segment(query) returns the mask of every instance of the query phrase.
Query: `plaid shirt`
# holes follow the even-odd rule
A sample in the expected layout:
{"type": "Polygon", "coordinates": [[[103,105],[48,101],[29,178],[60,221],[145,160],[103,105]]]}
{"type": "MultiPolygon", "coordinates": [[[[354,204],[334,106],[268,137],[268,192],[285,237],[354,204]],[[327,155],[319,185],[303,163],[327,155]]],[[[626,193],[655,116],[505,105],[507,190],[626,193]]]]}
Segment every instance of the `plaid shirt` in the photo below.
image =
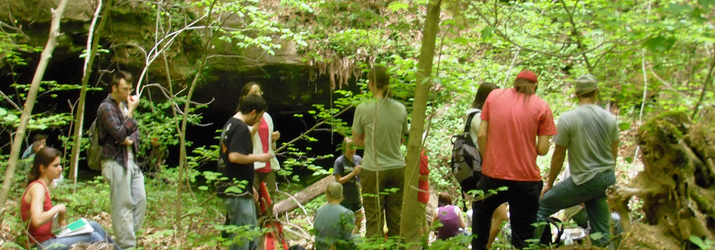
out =
{"type": "Polygon", "coordinates": [[[109,159],[117,161],[117,163],[127,168],[128,154],[126,146],[121,144],[128,136],[133,142],[133,151],[135,155],[138,150],[139,140],[139,130],[135,119],[131,117],[126,117],[122,112],[118,104],[109,94],[101,103],[97,111],[98,125],[101,131],[99,139],[102,145],[103,149],[102,159],[109,159]]]}

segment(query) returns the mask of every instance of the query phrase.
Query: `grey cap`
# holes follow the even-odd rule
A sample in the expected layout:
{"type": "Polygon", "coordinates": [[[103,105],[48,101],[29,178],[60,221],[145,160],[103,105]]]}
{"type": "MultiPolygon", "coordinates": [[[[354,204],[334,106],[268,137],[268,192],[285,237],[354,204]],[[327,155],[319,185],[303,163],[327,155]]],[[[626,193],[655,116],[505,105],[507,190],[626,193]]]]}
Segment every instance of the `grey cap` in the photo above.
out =
{"type": "Polygon", "coordinates": [[[593,91],[598,89],[598,80],[593,75],[589,74],[584,74],[586,75],[583,75],[577,79],[575,85],[575,89],[577,93],[585,93],[593,91]]]}
{"type": "Polygon", "coordinates": [[[332,182],[327,186],[326,193],[328,193],[332,198],[337,199],[342,199],[343,197],[343,187],[341,183],[337,182],[332,182]]]}

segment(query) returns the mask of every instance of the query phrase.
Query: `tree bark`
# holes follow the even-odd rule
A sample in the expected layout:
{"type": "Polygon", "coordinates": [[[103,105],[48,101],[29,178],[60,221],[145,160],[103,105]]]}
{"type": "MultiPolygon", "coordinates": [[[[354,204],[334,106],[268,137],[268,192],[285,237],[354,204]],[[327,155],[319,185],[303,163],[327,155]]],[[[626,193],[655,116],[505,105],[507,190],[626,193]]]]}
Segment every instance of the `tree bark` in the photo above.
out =
{"type": "Polygon", "coordinates": [[[418,61],[417,82],[417,86],[413,104],[412,119],[408,142],[403,197],[402,216],[400,233],[402,238],[408,249],[421,249],[419,242],[420,237],[419,230],[424,222],[411,218],[420,218],[427,213],[417,203],[419,168],[418,164],[422,148],[422,136],[426,115],[426,107],[429,90],[432,84],[432,80],[431,76],[436,42],[436,36],[439,29],[441,0],[430,0],[428,5],[420,56],[418,61]]]}
{"type": "Polygon", "coordinates": [[[53,16],[46,45],[41,55],[41,59],[34,75],[21,116],[20,122],[13,139],[10,155],[0,196],[0,211],[3,210],[9,194],[21,150],[21,144],[25,135],[26,128],[31,116],[32,111],[35,103],[39,86],[57,43],[56,39],[60,33],[60,22],[69,0],[62,0],[59,4],[57,9],[52,11],[53,16]]]}
{"type": "MultiPolygon", "coordinates": [[[[84,120],[84,114],[85,108],[87,87],[90,76],[92,72],[92,66],[98,50],[98,44],[100,39],[100,35],[106,22],[109,17],[109,10],[114,0],[107,0],[104,9],[100,23],[96,28],[93,27],[89,29],[90,35],[88,39],[88,46],[85,59],[84,73],[81,84],[81,88],[77,111],[74,124],[72,150],[70,164],[70,177],[73,181],[73,187],[76,187],[77,178],[77,172],[81,143],[82,131],[84,120]]],[[[98,8],[96,13],[98,14],[102,6],[102,1],[100,0],[97,7],[98,8]]]]}
{"type": "Polygon", "coordinates": [[[643,151],[642,158],[645,169],[627,184],[617,183],[606,190],[609,207],[620,214],[626,236],[620,244],[619,249],[633,249],[642,246],[651,249],[674,249],[689,243],[692,236],[711,240],[715,238],[715,227],[711,222],[715,215],[715,203],[712,199],[715,195],[715,165],[713,158],[715,151],[712,146],[715,138],[711,136],[715,131],[715,123],[711,120],[704,120],[694,124],[684,111],[669,111],[658,115],[639,127],[636,138],[643,151]],[[631,224],[629,215],[631,211],[628,205],[633,196],[638,196],[643,203],[641,206],[643,218],[631,224]]]}

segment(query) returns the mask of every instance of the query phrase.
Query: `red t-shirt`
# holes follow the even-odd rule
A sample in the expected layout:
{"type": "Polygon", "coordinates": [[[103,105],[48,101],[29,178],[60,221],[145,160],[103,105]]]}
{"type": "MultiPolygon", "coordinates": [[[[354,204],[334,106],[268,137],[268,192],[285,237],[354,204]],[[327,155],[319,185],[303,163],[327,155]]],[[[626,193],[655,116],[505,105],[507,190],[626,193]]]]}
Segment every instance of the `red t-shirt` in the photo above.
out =
{"type": "Polygon", "coordinates": [[[537,152],[536,147],[536,138],[540,135],[547,135],[551,136],[557,133],[552,112],[547,103],[535,95],[527,96],[517,92],[512,88],[507,89],[498,89],[491,92],[488,97],[482,110],[481,119],[488,122],[488,136],[486,150],[481,172],[487,176],[498,179],[521,181],[541,181],[540,171],[536,163],[537,152]]]}
{"type": "MultiPolygon", "coordinates": [[[[52,222],[49,221],[42,225],[38,227],[33,227],[29,221],[30,219],[30,208],[31,204],[25,201],[25,196],[30,186],[36,183],[40,183],[38,185],[44,185],[40,180],[36,180],[30,184],[25,192],[21,198],[21,216],[24,223],[29,223],[30,226],[28,231],[33,238],[38,242],[35,243],[41,243],[51,238],[56,237],[51,231],[52,222]]],[[[52,209],[51,198],[45,186],[45,200],[43,206],[43,212],[52,209]]]]}
{"type": "MultiPolygon", "coordinates": [[[[425,204],[429,202],[429,182],[427,181],[419,180],[419,189],[425,191],[422,191],[418,192],[418,201],[425,204]]],[[[428,157],[424,154],[424,150],[421,155],[420,162],[420,175],[429,175],[428,162],[428,157]]]]}
{"type": "MultiPolygon", "coordinates": [[[[269,140],[269,133],[270,133],[268,125],[265,119],[266,118],[261,117],[261,122],[258,128],[257,132],[259,135],[261,141],[263,152],[264,153],[268,153],[269,151],[269,147],[271,146],[271,142],[269,140]]],[[[271,170],[270,161],[267,161],[265,167],[260,169],[254,170],[261,173],[269,173],[271,170]]]]}

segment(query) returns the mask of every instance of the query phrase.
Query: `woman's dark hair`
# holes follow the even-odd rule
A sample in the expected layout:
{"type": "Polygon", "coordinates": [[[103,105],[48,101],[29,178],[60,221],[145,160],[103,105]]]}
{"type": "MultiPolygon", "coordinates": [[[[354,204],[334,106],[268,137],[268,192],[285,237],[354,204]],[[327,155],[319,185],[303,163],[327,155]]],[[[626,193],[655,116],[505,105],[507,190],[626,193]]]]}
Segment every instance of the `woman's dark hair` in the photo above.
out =
{"type": "Polygon", "coordinates": [[[389,87],[390,76],[387,74],[387,70],[385,66],[380,65],[376,65],[372,67],[368,73],[368,80],[373,82],[378,89],[385,89],[386,91],[385,87],[389,87]]]}
{"type": "Polygon", "coordinates": [[[48,135],[44,134],[38,134],[33,137],[34,141],[31,145],[32,149],[32,153],[36,153],[39,150],[40,146],[45,146],[48,135]]]}
{"type": "Polygon", "coordinates": [[[241,90],[241,94],[238,101],[237,112],[240,111],[241,111],[241,103],[245,102],[244,101],[243,99],[248,95],[251,90],[251,88],[255,85],[262,89],[261,85],[257,82],[256,82],[253,81],[249,82],[244,85],[241,90]]]}
{"type": "Polygon", "coordinates": [[[482,109],[485,102],[490,92],[495,89],[498,89],[499,87],[492,83],[486,82],[481,84],[480,85],[474,99],[471,105],[472,108],[481,109],[482,109]]]}
{"type": "Polygon", "coordinates": [[[438,199],[438,206],[441,207],[445,206],[453,204],[452,203],[452,199],[448,193],[444,192],[443,192],[439,194],[438,199]]]}
{"type": "Polygon", "coordinates": [[[241,90],[241,97],[248,95],[248,94],[251,90],[252,86],[256,85],[260,88],[262,89],[262,86],[257,82],[251,81],[253,82],[249,82],[244,85],[241,90]]]}
{"type": "Polygon", "coordinates": [[[368,80],[374,83],[376,88],[379,89],[384,90],[386,97],[391,97],[392,93],[389,90],[390,77],[387,72],[387,67],[380,65],[374,65],[368,73],[368,80]]]}
{"type": "Polygon", "coordinates": [[[28,175],[26,180],[26,184],[28,185],[33,182],[40,178],[40,170],[41,166],[48,167],[56,158],[61,156],[61,152],[55,148],[49,147],[44,147],[35,154],[34,159],[33,165],[28,175]]]}

